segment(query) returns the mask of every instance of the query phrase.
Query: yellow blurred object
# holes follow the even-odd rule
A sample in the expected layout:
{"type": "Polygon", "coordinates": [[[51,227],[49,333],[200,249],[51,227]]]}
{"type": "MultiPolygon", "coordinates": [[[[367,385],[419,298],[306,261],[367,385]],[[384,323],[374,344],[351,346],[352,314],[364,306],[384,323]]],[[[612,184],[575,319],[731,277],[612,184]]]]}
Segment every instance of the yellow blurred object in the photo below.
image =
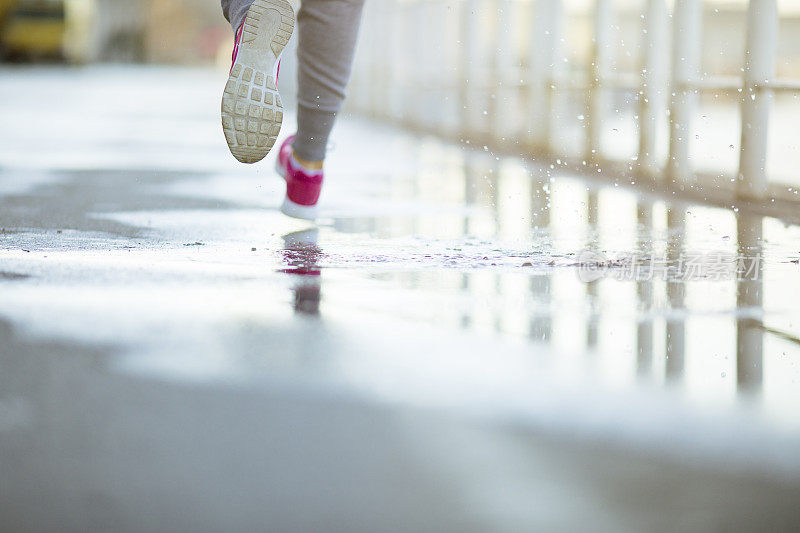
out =
{"type": "Polygon", "coordinates": [[[2,24],[6,16],[17,4],[17,0],[0,0],[0,29],[2,26],[2,24]]]}
{"type": "Polygon", "coordinates": [[[95,0],[65,0],[65,11],[66,31],[64,37],[64,55],[69,62],[78,64],[87,63],[91,58],[91,48],[94,37],[93,29],[96,23],[95,0]]]}
{"type": "Polygon", "coordinates": [[[0,0],[0,15],[5,11],[5,15],[0,21],[0,44],[5,54],[10,56],[41,57],[62,57],[65,32],[66,32],[65,7],[63,0],[0,0]]]}

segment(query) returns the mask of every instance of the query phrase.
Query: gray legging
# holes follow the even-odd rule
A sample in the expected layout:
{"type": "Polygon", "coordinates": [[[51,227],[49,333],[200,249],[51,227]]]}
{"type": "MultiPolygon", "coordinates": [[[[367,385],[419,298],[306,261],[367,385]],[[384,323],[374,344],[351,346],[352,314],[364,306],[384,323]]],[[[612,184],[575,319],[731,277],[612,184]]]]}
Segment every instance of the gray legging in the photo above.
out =
{"type": "MultiPolygon", "coordinates": [[[[297,17],[298,35],[298,120],[297,135],[293,144],[294,151],[300,158],[310,161],[324,160],[329,136],[337,114],[341,108],[345,98],[345,90],[350,76],[355,46],[364,0],[303,0],[297,17]]],[[[222,8],[226,19],[230,21],[235,31],[242,23],[253,0],[222,0],[222,8]]]]}

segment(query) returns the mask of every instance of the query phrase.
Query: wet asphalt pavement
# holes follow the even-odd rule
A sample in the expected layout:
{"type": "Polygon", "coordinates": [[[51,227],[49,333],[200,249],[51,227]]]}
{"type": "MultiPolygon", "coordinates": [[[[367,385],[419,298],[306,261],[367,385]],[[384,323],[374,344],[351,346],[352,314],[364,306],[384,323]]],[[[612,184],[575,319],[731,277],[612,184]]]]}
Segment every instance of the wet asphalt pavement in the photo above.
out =
{"type": "Polygon", "coordinates": [[[3,69],[0,81],[0,531],[634,531],[796,529],[800,524],[800,244],[800,229],[777,220],[748,218],[728,210],[676,203],[560,173],[558,168],[473,151],[345,116],[334,136],[318,225],[288,219],[277,211],[284,191],[269,159],[255,166],[238,165],[227,152],[216,115],[223,76],[210,70],[101,67],[86,69],[3,69]]]}

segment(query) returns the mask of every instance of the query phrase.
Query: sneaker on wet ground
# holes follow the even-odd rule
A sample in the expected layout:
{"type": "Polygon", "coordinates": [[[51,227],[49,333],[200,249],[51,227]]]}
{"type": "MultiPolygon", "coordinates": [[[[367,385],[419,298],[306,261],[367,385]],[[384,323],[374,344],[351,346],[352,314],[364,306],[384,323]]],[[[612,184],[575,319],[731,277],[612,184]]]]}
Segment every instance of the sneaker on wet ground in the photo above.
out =
{"type": "Polygon", "coordinates": [[[273,147],[279,134],[283,117],[283,108],[277,88],[277,79],[280,57],[293,32],[295,21],[294,11],[287,0],[255,0],[249,10],[244,22],[237,31],[230,74],[223,94],[221,110],[223,131],[232,155],[242,163],[255,163],[264,158],[273,147]]]}
{"type": "Polygon", "coordinates": [[[288,216],[312,221],[317,218],[317,205],[324,179],[323,170],[311,170],[304,167],[294,158],[292,150],[292,143],[294,139],[294,134],[284,141],[276,159],[276,171],[285,179],[287,187],[285,198],[280,210],[288,216]]]}

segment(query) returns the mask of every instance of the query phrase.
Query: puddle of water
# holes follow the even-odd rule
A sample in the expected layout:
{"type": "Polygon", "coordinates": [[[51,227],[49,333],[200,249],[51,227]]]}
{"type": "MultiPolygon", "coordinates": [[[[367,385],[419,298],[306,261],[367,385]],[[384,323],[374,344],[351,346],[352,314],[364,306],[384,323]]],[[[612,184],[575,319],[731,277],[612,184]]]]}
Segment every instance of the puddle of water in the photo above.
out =
{"type": "MultiPolygon", "coordinates": [[[[418,199],[417,212],[335,219],[321,229],[314,253],[298,266],[298,256],[289,254],[293,268],[321,271],[321,293],[326,294],[326,273],[334,269],[352,270],[411,291],[437,294],[442,302],[419,313],[428,321],[548,343],[556,353],[580,354],[580,365],[590,368],[600,380],[621,386],[646,383],[675,390],[698,403],[731,405],[742,399],[759,404],[767,416],[793,427],[800,427],[800,416],[794,406],[800,398],[800,317],[794,297],[800,293],[799,229],[776,220],[704,206],[671,204],[614,187],[589,185],[571,178],[536,179],[537,172],[516,161],[504,162],[447,149],[422,147],[418,156],[428,164],[425,170],[395,177],[384,189],[396,205],[418,199]],[[427,200],[441,202],[446,210],[428,210],[427,200]]],[[[400,304],[387,313],[414,316],[414,309],[403,310],[400,304]]]]}
{"type": "MultiPolygon", "coordinates": [[[[141,158],[133,147],[151,143],[142,124],[110,146],[88,138],[74,157],[96,169],[112,163],[113,175],[45,172],[32,186],[8,185],[21,179],[4,171],[0,192],[11,196],[20,224],[1,233],[3,312],[37,332],[123,345],[130,358],[156,353],[147,361],[157,371],[179,348],[193,352],[204,376],[243,374],[259,357],[244,358],[243,330],[275,327],[288,336],[298,335],[294,319],[310,321],[301,338],[335,339],[367,318],[381,322],[379,341],[391,344],[391,332],[435,325],[454,352],[433,354],[455,366],[472,338],[488,339],[473,365],[459,372],[434,372],[442,391],[469,374],[477,383],[490,366],[507,363],[490,352],[515,348],[539,353],[529,374],[556,372],[579,383],[585,378],[611,391],[636,390],[645,395],[667,391],[699,408],[729,408],[744,402],[781,427],[799,429],[800,325],[795,296],[800,293],[800,231],[777,220],[710,207],[678,204],[558,174],[558,169],[473,152],[347,119],[340,126],[330,161],[331,180],[323,198],[323,218],[315,231],[287,220],[273,208],[280,203],[281,183],[264,166],[244,171],[207,147],[207,134],[188,135],[179,153],[141,158]],[[153,168],[181,168],[171,175],[118,170],[144,161],[153,168]],[[209,154],[191,163],[210,172],[185,172],[186,152],[209,154]],[[36,227],[36,206],[49,221],[36,227]],[[90,199],[72,205],[61,198],[90,199]]],[[[219,128],[204,96],[193,93],[202,102],[204,128],[219,128]]],[[[176,115],[169,138],[194,125],[176,115]]],[[[368,368],[369,355],[361,351],[350,369],[368,368]]],[[[70,160],[55,152],[53,160],[68,166],[70,160]]],[[[31,159],[22,151],[7,160],[31,159]]],[[[407,381],[405,394],[412,397],[416,389],[407,381]]]]}

